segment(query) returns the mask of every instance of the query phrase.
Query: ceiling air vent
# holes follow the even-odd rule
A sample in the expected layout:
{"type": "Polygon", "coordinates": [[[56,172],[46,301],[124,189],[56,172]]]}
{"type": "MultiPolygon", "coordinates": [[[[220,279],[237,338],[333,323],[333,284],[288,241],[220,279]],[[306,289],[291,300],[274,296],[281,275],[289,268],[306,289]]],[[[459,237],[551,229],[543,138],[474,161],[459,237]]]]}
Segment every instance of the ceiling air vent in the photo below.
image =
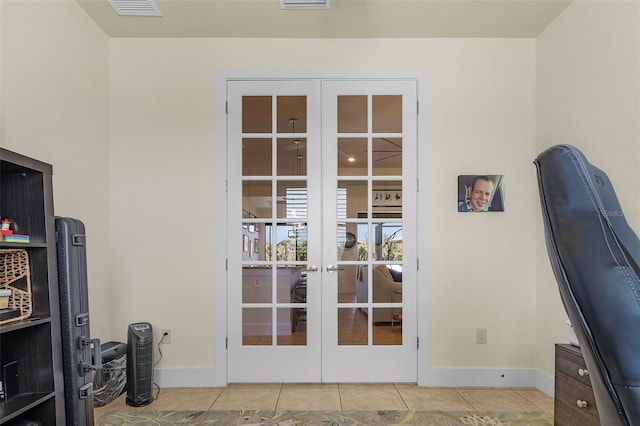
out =
{"type": "Polygon", "coordinates": [[[329,9],[330,4],[330,0],[280,0],[281,9],[329,9]]]}
{"type": "Polygon", "coordinates": [[[162,16],[162,14],[153,0],[108,0],[108,1],[118,15],[127,16],[162,16]]]}

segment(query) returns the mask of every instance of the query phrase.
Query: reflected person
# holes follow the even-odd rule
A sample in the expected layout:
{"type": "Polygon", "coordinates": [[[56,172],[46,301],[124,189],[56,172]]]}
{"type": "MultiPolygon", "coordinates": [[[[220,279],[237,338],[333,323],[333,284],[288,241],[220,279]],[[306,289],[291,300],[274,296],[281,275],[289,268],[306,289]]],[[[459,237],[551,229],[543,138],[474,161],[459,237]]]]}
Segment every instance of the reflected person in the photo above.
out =
{"type": "Polygon", "coordinates": [[[467,199],[459,204],[458,209],[459,212],[478,212],[487,211],[489,207],[489,202],[491,201],[494,189],[493,181],[488,176],[478,176],[474,179],[473,184],[467,191],[467,199]]]}

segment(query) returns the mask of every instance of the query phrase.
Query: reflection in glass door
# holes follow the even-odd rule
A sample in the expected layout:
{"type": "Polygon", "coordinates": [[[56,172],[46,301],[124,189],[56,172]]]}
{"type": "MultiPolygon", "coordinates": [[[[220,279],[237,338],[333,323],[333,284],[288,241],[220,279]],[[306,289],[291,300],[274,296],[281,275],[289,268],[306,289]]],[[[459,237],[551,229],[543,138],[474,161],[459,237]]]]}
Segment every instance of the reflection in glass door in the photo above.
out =
{"type": "Polygon", "coordinates": [[[307,220],[306,137],[294,136],[298,131],[301,135],[306,132],[306,96],[242,96],[243,109],[260,112],[243,114],[242,141],[242,186],[243,282],[249,282],[242,289],[243,317],[243,345],[306,345],[306,302],[307,268],[307,220]],[[272,118],[271,107],[275,102],[275,119],[277,124],[276,137],[265,138],[253,136],[259,134],[272,133],[272,118]],[[300,118],[292,116],[289,111],[299,112],[300,118]],[[275,317],[276,326],[274,328],[271,317],[275,317]],[[276,154],[273,162],[272,155],[274,147],[276,154]],[[295,304],[290,306],[281,305],[286,303],[295,304]]]}
{"type": "Polygon", "coordinates": [[[350,253],[346,247],[341,250],[339,264],[343,265],[338,271],[338,345],[367,345],[370,339],[373,345],[402,345],[402,339],[402,223],[402,136],[402,95],[337,95],[338,130],[337,235],[340,250],[344,245],[347,233],[355,242],[355,253],[350,253]],[[356,296],[353,301],[344,296],[351,294],[345,286],[350,281],[346,278],[355,273],[356,279],[356,296]],[[362,330],[357,335],[348,331],[352,322],[362,324],[362,330]],[[368,136],[370,120],[373,132],[389,136],[368,136]],[[347,302],[366,304],[355,307],[343,306],[347,302]],[[395,303],[395,307],[380,307],[379,303],[395,303]],[[371,102],[371,120],[368,119],[368,106],[371,102]],[[372,327],[368,327],[367,318],[371,318],[372,327]],[[381,107],[385,110],[384,115],[380,114],[381,107]],[[340,134],[351,135],[344,138],[340,134]],[[392,327],[382,327],[387,323],[392,327]]]}

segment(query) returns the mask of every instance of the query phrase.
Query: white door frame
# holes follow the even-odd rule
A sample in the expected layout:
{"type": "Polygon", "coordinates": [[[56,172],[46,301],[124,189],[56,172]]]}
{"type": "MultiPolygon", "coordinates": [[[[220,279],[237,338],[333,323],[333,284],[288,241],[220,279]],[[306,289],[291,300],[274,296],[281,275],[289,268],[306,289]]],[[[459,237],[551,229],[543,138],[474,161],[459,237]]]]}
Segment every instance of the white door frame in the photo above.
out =
{"type": "MultiPolygon", "coordinates": [[[[227,353],[227,243],[228,236],[227,197],[228,156],[227,147],[227,116],[226,112],[227,84],[229,80],[309,79],[400,80],[405,79],[417,81],[419,105],[426,106],[426,74],[424,70],[292,70],[216,70],[214,78],[214,199],[215,201],[213,223],[214,256],[213,261],[214,275],[214,365],[212,381],[214,386],[224,386],[228,383],[227,370],[228,366],[227,353]]],[[[417,335],[420,343],[417,350],[417,384],[424,386],[428,385],[430,375],[430,356],[429,344],[430,338],[429,305],[428,244],[418,244],[417,253],[420,268],[416,273],[417,285],[417,318],[416,325],[417,335]]],[[[418,241],[428,241],[428,204],[426,190],[417,193],[417,207],[421,219],[418,224],[417,235],[418,241]]],[[[427,164],[426,113],[418,114],[417,164],[427,164]]],[[[423,167],[417,170],[418,188],[427,188],[427,170],[423,167]]]]}

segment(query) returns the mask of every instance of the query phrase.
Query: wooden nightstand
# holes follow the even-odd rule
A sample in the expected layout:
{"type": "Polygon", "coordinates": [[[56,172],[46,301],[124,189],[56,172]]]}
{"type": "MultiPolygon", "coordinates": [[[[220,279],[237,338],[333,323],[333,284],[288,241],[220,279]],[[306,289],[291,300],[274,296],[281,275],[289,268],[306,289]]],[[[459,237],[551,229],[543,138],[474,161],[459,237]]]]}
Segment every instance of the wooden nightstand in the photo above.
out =
{"type": "Polygon", "coordinates": [[[587,368],[584,362],[580,348],[566,344],[557,344],[555,354],[555,382],[554,421],[555,426],[600,426],[595,400],[591,386],[587,368]]]}

